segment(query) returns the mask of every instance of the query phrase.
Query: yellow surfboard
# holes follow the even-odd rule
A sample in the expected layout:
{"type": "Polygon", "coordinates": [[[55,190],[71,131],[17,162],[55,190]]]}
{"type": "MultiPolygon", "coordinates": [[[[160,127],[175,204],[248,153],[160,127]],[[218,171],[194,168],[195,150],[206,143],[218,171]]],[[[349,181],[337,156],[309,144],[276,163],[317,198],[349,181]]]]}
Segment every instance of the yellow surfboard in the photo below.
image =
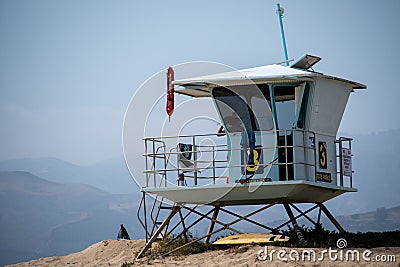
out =
{"type": "Polygon", "coordinates": [[[285,242],[289,240],[289,237],[278,234],[256,233],[250,233],[248,234],[239,234],[226,237],[222,238],[218,240],[213,243],[215,245],[229,245],[250,244],[261,244],[266,243],[281,242],[285,242]]]}

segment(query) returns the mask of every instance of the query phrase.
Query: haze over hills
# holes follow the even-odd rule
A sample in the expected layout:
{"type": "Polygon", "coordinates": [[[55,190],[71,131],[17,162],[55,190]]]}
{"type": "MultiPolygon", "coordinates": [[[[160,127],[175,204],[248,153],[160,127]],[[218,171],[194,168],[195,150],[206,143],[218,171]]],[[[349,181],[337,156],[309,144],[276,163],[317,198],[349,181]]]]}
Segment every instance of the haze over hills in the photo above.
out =
{"type": "Polygon", "coordinates": [[[85,166],[80,166],[55,158],[31,158],[15,159],[0,161],[0,171],[26,171],[50,181],[68,184],[75,183],[91,185],[110,193],[114,193],[118,194],[123,193],[138,193],[138,188],[130,175],[125,163],[124,159],[121,155],[120,157],[114,158],[91,165],[85,166]]]}
{"type": "Polygon", "coordinates": [[[115,239],[121,223],[125,225],[133,239],[142,237],[142,231],[139,227],[135,217],[135,212],[137,208],[138,200],[134,195],[110,194],[89,185],[75,184],[61,184],[47,181],[27,172],[18,171],[16,172],[0,172],[0,234],[1,238],[0,251],[0,265],[7,263],[16,262],[51,255],[62,255],[80,250],[95,242],[106,239],[115,239]]]}

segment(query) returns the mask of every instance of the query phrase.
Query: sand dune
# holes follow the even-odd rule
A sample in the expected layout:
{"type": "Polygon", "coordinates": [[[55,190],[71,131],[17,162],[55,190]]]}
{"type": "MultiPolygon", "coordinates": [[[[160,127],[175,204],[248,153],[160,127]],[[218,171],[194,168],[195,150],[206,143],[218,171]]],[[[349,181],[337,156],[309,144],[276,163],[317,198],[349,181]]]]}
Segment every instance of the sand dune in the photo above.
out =
{"type": "MultiPolygon", "coordinates": [[[[326,253],[323,260],[318,260],[323,249],[313,249],[316,253],[316,261],[306,259],[297,261],[290,260],[289,256],[290,250],[295,250],[301,254],[303,249],[268,246],[267,251],[268,255],[273,250],[278,251],[283,249],[287,253],[280,258],[286,258],[288,262],[277,259],[277,252],[274,253],[272,263],[269,259],[263,260],[263,253],[259,254],[261,259],[256,258],[260,250],[265,251],[265,246],[255,245],[234,247],[185,256],[176,256],[160,257],[153,259],[146,257],[139,260],[135,260],[135,255],[145,244],[145,240],[123,240],[119,241],[113,240],[105,240],[92,245],[83,251],[64,256],[51,257],[10,265],[14,267],[32,266],[120,266],[124,263],[130,263],[134,266],[217,266],[221,267],[244,266],[323,266],[399,266],[400,258],[400,248],[377,248],[371,249],[372,254],[368,255],[370,261],[366,261],[362,258],[362,254],[366,249],[357,249],[360,254],[360,261],[352,260],[346,261],[346,252],[353,248],[344,248],[341,261],[339,250],[336,254],[338,259],[334,260],[330,259],[326,253]],[[377,254],[382,259],[386,259],[386,262],[376,262],[377,254]],[[390,256],[391,261],[395,260],[391,255],[395,256],[397,262],[387,262],[390,256]]],[[[293,259],[297,255],[292,252],[293,259]]]]}

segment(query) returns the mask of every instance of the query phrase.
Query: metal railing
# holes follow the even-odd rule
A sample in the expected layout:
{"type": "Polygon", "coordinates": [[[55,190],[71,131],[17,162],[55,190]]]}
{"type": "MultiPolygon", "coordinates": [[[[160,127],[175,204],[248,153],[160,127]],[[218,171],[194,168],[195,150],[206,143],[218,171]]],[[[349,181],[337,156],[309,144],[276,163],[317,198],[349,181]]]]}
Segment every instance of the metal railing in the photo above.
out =
{"type": "Polygon", "coordinates": [[[352,169],[352,157],[354,156],[352,153],[352,143],[353,139],[352,138],[344,137],[340,137],[339,139],[335,141],[336,146],[337,150],[336,156],[337,160],[337,175],[339,179],[339,186],[345,186],[344,181],[344,176],[348,176],[349,178],[349,187],[353,189],[353,175],[354,171],[352,169]],[[344,152],[349,152],[345,154],[344,156],[344,152]],[[347,146],[344,144],[347,143],[347,146]]]}
{"type": "MultiPolygon", "coordinates": [[[[185,178],[190,178],[193,182],[194,186],[199,185],[199,181],[206,180],[210,181],[214,184],[222,179],[228,184],[228,177],[227,170],[234,168],[246,168],[247,164],[233,164],[228,161],[228,152],[233,153],[239,150],[243,152],[245,148],[230,148],[226,143],[227,138],[221,137],[221,134],[200,134],[196,135],[189,135],[154,137],[144,139],[145,145],[146,170],[144,171],[146,176],[146,187],[164,187],[168,186],[168,182],[175,184],[178,180],[179,175],[183,173],[185,178]],[[189,144],[190,150],[182,151],[179,148],[179,143],[189,144]],[[187,158],[187,165],[182,164],[185,154],[187,158]],[[212,144],[205,144],[204,139],[211,141],[212,144]],[[170,143],[169,147],[166,143],[170,143]]],[[[278,178],[280,180],[290,180],[294,179],[294,166],[298,166],[302,165],[306,170],[304,176],[315,176],[317,160],[315,145],[309,145],[309,138],[315,139],[315,133],[311,131],[293,129],[289,130],[283,130],[261,131],[261,134],[267,133],[272,134],[277,138],[275,145],[269,146],[258,146],[257,149],[277,153],[279,156],[270,162],[259,163],[258,166],[262,167],[275,166],[286,173],[278,178]],[[298,159],[294,157],[295,152],[298,156],[300,152],[304,155],[298,159]],[[294,133],[297,133],[296,142],[294,142],[294,133]],[[288,141],[290,135],[292,140],[288,141]],[[300,143],[297,139],[302,139],[300,143]]],[[[305,177],[302,179],[309,179],[309,177],[305,177]]]]}

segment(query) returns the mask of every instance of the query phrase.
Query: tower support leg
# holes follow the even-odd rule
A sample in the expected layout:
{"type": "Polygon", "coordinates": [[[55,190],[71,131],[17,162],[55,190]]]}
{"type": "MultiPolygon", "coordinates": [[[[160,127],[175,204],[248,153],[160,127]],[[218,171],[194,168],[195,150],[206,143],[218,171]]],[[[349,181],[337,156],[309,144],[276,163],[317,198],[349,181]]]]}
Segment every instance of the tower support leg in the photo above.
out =
{"type": "Polygon", "coordinates": [[[287,213],[294,228],[294,230],[298,238],[300,243],[303,243],[305,241],[303,236],[298,225],[296,220],[290,207],[288,203],[289,202],[284,202],[283,204],[287,213]]]}
{"type": "Polygon", "coordinates": [[[208,227],[207,235],[205,239],[205,243],[209,243],[209,242],[211,238],[210,232],[211,233],[212,233],[215,225],[215,222],[217,218],[220,208],[221,207],[217,206],[214,209],[213,215],[212,216],[212,220],[210,222],[209,229],[208,227]]]}
{"type": "Polygon", "coordinates": [[[184,217],[183,217],[181,209],[179,209],[179,214],[183,230],[183,234],[186,242],[188,241],[187,230],[184,220],[184,217]]]}
{"type": "Polygon", "coordinates": [[[142,256],[148,249],[157,238],[159,235],[169,223],[172,218],[181,208],[178,206],[174,206],[171,211],[171,212],[163,222],[157,230],[149,240],[145,246],[139,253],[136,258],[138,259],[142,257],[142,256]]]}
{"type": "Polygon", "coordinates": [[[340,224],[329,211],[323,204],[324,203],[320,203],[318,204],[320,208],[325,214],[328,218],[334,225],[339,231],[340,233],[344,233],[345,231],[343,227],[340,224]]]}

